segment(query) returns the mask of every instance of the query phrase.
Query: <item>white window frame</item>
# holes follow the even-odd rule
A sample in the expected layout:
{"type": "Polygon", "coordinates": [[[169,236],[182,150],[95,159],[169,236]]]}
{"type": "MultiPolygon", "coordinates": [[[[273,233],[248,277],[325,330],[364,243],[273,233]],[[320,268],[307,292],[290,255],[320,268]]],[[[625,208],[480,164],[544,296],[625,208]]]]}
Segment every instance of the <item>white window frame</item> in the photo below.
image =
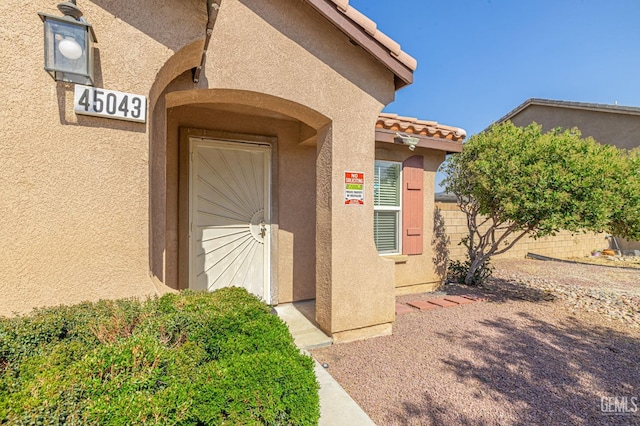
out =
{"type": "Polygon", "coordinates": [[[383,256],[388,255],[398,255],[402,253],[402,216],[403,194],[403,185],[402,187],[403,178],[402,174],[403,170],[403,163],[398,161],[380,160],[375,158],[374,165],[374,182],[378,164],[393,165],[398,165],[399,170],[398,177],[398,187],[399,189],[398,206],[377,206],[375,194],[374,195],[374,227],[375,225],[375,212],[382,211],[395,211],[397,216],[397,227],[396,232],[397,250],[391,251],[378,251],[379,255],[383,256]]]}

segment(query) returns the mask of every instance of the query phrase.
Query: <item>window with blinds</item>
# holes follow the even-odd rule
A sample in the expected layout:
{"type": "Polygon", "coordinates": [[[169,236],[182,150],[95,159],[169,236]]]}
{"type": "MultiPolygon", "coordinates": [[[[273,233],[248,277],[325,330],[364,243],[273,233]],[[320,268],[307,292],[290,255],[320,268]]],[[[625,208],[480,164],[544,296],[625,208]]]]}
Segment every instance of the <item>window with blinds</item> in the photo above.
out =
{"type": "Polygon", "coordinates": [[[400,227],[401,195],[401,163],[387,161],[375,160],[374,185],[374,239],[378,252],[382,254],[389,254],[400,253],[400,227]]]}

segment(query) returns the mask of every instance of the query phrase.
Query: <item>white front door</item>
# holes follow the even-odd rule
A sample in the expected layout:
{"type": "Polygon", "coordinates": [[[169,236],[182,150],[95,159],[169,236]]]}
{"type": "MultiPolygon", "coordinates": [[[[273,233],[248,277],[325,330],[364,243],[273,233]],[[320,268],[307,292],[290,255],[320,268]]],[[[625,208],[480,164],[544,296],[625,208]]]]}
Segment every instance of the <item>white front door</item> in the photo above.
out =
{"type": "Polygon", "coordinates": [[[243,287],[269,304],[270,226],[270,147],[266,145],[246,143],[227,142],[201,138],[190,138],[190,218],[190,288],[197,290],[213,290],[230,286],[243,287]]]}

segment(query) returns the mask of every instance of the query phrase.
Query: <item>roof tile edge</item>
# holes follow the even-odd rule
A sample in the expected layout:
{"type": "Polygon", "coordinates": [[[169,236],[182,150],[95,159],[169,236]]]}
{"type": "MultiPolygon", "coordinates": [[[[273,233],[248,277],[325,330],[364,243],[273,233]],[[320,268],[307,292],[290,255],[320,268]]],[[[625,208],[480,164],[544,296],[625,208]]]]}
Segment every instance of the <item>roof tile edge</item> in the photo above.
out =
{"type": "Polygon", "coordinates": [[[376,122],[376,128],[381,129],[426,136],[455,141],[462,141],[467,135],[464,129],[457,127],[439,124],[435,121],[420,120],[412,117],[406,117],[391,113],[380,113],[376,122]]]}
{"type": "Polygon", "coordinates": [[[414,72],[417,68],[417,60],[402,50],[400,44],[382,32],[377,29],[377,25],[374,21],[367,17],[349,4],[349,0],[329,0],[336,5],[338,10],[361,27],[377,41],[390,51],[388,52],[401,63],[414,72]]]}

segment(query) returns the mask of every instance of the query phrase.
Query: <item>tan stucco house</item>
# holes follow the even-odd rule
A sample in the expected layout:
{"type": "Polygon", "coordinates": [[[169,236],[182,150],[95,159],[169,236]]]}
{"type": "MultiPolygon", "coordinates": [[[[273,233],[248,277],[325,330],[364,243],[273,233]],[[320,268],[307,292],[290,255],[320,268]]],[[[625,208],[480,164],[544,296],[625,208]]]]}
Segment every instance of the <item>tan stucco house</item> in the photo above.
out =
{"type": "Polygon", "coordinates": [[[615,146],[619,148],[630,149],[640,147],[640,107],[579,102],[533,98],[529,98],[497,121],[499,123],[509,120],[517,126],[526,126],[533,122],[540,124],[545,132],[558,127],[569,129],[576,127],[580,130],[583,136],[590,136],[600,143],[615,146]]]}
{"type": "MultiPolygon", "coordinates": [[[[75,85],[67,73],[43,70],[43,58],[76,61],[87,53],[72,35],[58,28],[56,1],[4,0],[0,10],[6,18],[1,30],[0,141],[0,314],[24,313],[35,307],[107,298],[144,297],[187,288],[212,290],[227,285],[243,286],[272,305],[315,298],[317,324],[337,341],[391,333],[396,294],[435,288],[442,278],[433,261],[437,254],[432,242],[434,173],[446,154],[462,150],[463,129],[381,112],[399,89],[412,83],[416,61],[345,0],[169,0],[163,1],[79,0],[77,5],[90,27],[88,38],[94,37],[92,78],[75,85]],[[45,47],[43,25],[53,32],[45,47]]],[[[61,11],[75,8],[69,1],[61,11]]]]}

